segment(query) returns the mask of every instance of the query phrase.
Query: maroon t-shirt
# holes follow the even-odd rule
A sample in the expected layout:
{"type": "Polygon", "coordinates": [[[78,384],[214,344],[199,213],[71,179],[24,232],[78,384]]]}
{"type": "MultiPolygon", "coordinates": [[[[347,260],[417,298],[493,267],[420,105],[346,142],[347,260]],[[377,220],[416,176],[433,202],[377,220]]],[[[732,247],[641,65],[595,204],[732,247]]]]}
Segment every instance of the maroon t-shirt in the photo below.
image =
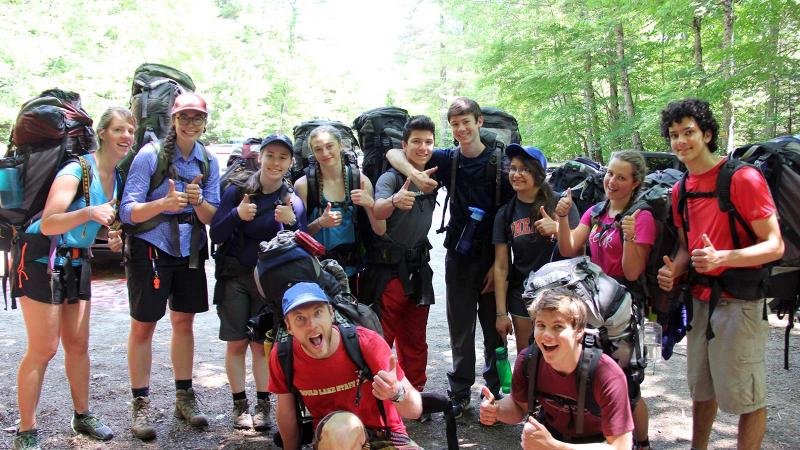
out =
{"type": "MultiPolygon", "coordinates": [[[[349,411],[357,415],[368,428],[377,429],[385,428],[375,398],[372,393],[372,380],[366,381],[361,385],[361,398],[358,409],[355,405],[357,377],[355,364],[351,361],[342,342],[332,355],[324,359],[314,359],[304,352],[297,340],[293,340],[294,376],[294,384],[302,395],[304,403],[313,416],[315,429],[320,419],[329,413],[338,410],[349,411]]],[[[379,371],[388,369],[391,350],[381,336],[368,329],[357,327],[357,333],[362,354],[368,367],[375,375],[379,371]]],[[[275,347],[270,355],[269,362],[270,375],[269,380],[269,391],[276,394],[290,393],[275,347]]],[[[392,433],[407,434],[401,417],[391,401],[385,400],[383,404],[392,433]]],[[[397,369],[397,377],[400,381],[405,378],[404,372],[398,364],[397,369]]],[[[334,333],[339,331],[334,327],[334,333]]]]}
{"type": "MultiPolygon", "coordinates": [[[[627,383],[622,369],[608,356],[603,354],[597,366],[593,381],[593,395],[601,410],[600,418],[584,411],[584,433],[580,436],[589,436],[601,434],[605,436],[617,436],[633,430],[633,423],[628,394],[627,383]]],[[[576,371],[566,376],[559,374],[541,358],[538,365],[537,394],[545,394],[562,397],[572,401],[570,406],[563,406],[557,402],[542,395],[537,395],[537,402],[542,405],[548,426],[568,437],[576,437],[575,431],[569,428],[570,418],[575,416],[577,394],[576,371]]],[[[527,362],[527,348],[516,359],[512,380],[512,397],[516,402],[528,405],[528,381],[524,374],[524,366],[527,362]]]]}

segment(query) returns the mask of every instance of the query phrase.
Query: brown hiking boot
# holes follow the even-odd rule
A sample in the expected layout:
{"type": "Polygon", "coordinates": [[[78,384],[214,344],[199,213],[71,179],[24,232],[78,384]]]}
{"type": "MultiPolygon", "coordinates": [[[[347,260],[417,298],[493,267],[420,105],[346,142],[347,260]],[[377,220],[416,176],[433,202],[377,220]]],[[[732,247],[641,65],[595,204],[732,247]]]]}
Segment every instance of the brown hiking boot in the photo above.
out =
{"type": "Polygon", "coordinates": [[[239,400],[235,400],[232,413],[233,425],[235,429],[249,429],[253,427],[253,419],[249,412],[249,404],[247,398],[239,400]]]}
{"type": "Polygon", "coordinates": [[[206,416],[201,413],[197,405],[197,400],[193,388],[186,389],[176,389],[176,405],[174,414],[176,418],[183,419],[190,423],[193,427],[204,427],[208,425],[208,420],[206,416]]]}
{"type": "Polygon", "coordinates": [[[133,399],[132,406],[132,414],[131,431],[134,437],[143,440],[150,440],[156,438],[156,430],[150,425],[148,415],[149,415],[150,399],[147,397],[137,397],[133,399]]]}
{"type": "Polygon", "coordinates": [[[270,429],[270,413],[271,405],[269,397],[264,399],[259,399],[255,407],[253,417],[253,426],[256,431],[266,431],[270,429]]]}

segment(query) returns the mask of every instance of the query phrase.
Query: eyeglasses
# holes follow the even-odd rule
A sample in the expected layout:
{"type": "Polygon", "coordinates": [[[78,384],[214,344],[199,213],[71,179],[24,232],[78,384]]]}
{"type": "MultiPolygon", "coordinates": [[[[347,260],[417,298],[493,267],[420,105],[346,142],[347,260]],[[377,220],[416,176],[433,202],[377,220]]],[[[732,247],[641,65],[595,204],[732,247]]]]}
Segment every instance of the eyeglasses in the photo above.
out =
{"type": "Polygon", "coordinates": [[[531,170],[527,167],[523,166],[519,167],[512,166],[510,167],[509,168],[509,173],[517,173],[521,175],[529,175],[531,174],[531,170]]]}
{"type": "Polygon", "coordinates": [[[203,125],[206,121],[206,116],[196,116],[192,117],[183,115],[179,115],[177,118],[179,123],[184,126],[188,126],[190,124],[197,126],[203,125]]]}

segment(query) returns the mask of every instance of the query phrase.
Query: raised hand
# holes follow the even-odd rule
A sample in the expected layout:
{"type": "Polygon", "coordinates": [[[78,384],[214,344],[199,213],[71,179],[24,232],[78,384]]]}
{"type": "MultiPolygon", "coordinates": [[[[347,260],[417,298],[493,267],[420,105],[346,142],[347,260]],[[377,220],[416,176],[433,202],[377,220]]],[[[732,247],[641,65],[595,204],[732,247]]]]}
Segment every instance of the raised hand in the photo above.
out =
{"type": "Polygon", "coordinates": [[[553,237],[557,235],[558,231],[558,225],[556,221],[549,215],[545,212],[544,206],[540,206],[540,212],[541,218],[534,222],[534,226],[538,233],[543,236],[548,237],[553,237]]]}
{"type": "Polygon", "coordinates": [[[191,205],[198,205],[202,196],[202,189],[200,183],[202,180],[202,175],[197,175],[190,183],[186,185],[185,190],[188,200],[191,205]]]}
{"type": "Polygon", "coordinates": [[[521,446],[524,450],[541,449],[551,448],[557,443],[545,426],[540,423],[533,417],[528,417],[528,419],[524,425],[521,437],[521,446]]]}
{"type": "Polygon", "coordinates": [[[674,279],[676,275],[673,261],[671,260],[669,256],[665,255],[663,257],[664,265],[659,270],[657,274],[657,278],[660,289],[668,292],[672,290],[674,286],[674,279]]]}
{"type": "Polygon", "coordinates": [[[573,201],[571,192],[571,188],[568,188],[563,196],[559,200],[555,209],[555,214],[560,217],[567,217],[571,208],[573,204],[573,201]]]}
{"type": "Polygon", "coordinates": [[[490,426],[496,423],[498,419],[499,406],[496,402],[494,397],[490,390],[486,386],[482,386],[483,399],[481,402],[479,411],[480,411],[479,419],[482,424],[490,426]]]}
{"type": "Polygon", "coordinates": [[[390,355],[388,370],[381,370],[374,376],[372,386],[373,387],[372,392],[374,396],[380,400],[391,400],[397,395],[400,388],[400,383],[397,377],[397,361],[395,355],[390,355]]]}
{"type": "Polygon", "coordinates": [[[162,207],[164,211],[173,211],[175,212],[183,210],[188,204],[188,198],[186,193],[177,191],[176,189],[174,180],[170,179],[168,180],[169,186],[166,196],[162,200],[162,207]]]}
{"type": "Polygon", "coordinates": [[[101,225],[108,226],[112,224],[116,217],[116,206],[117,200],[113,198],[111,201],[98,205],[88,207],[89,215],[89,220],[100,224],[101,225]]]}
{"type": "Polygon", "coordinates": [[[329,228],[339,226],[342,222],[342,213],[338,211],[332,211],[332,204],[328,201],[326,208],[317,220],[319,225],[324,228],[329,228]]]}
{"type": "Polygon", "coordinates": [[[717,251],[705,232],[702,236],[704,247],[702,248],[693,250],[691,254],[691,261],[695,270],[699,273],[703,273],[711,271],[721,266],[723,262],[723,257],[720,251],[717,251]]]}
{"type": "Polygon", "coordinates": [[[351,201],[355,204],[364,208],[369,209],[374,206],[374,199],[370,193],[366,189],[366,180],[362,178],[360,184],[360,189],[355,189],[351,190],[351,201]]]}
{"type": "Polygon", "coordinates": [[[288,225],[296,223],[296,216],[292,205],[291,200],[287,199],[283,204],[279,204],[275,207],[274,220],[277,222],[288,225]]]}
{"type": "Polygon", "coordinates": [[[112,229],[108,231],[108,244],[111,251],[117,253],[121,252],[122,248],[122,240],[121,236],[123,232],[119,229],[115,230],[112,229]]]}
{"type": "Polygon", "coordinates": [[[432,167],[432,168],[419,172],[415,172],[408,178],[411,178],[413,183],[424,193],[429,193],[436,189],[439,183],[431,177],[438,169],[438,167],[432,167]]]}
{"type": "Polygon", "coordinates": [[[257,205],[251,202],[248,194],[244,194],[244,195],[240,203],[237,207],[237,213],[241,220],[246,221],[251,221],[255,218],[257,211],[257,205]]]}
{"type": "Polygon", "coordinates": [[[410,186],[411,182],[411,178],[409,176],[405,181],[400,190],[394,194],[391,199],[393,207],[403,210],[409,210],[413,207],[416,198],[416,194],[408,190],[410,186]]]}
{"type": "Polygon", "coordinates": [[[636,238],[635,230],[636,224],[636,220],[641,211],[642,210],[637,209],[634,213],[626,216],[622,220],[621,225],[623,236],[626,241],[634,242],[636,238]]]}

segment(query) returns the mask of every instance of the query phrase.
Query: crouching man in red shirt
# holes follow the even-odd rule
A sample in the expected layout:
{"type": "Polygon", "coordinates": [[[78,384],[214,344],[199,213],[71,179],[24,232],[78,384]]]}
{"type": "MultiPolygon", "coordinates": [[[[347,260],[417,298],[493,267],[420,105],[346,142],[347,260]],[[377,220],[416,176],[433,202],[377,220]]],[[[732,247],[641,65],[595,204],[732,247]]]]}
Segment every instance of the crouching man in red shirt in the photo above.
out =
{"type": "Polygon", "coordinates": [[[513,373],[511,394],[496,402],[487,388],[483,386],[484,398],[480,406],[480,423],[491,426],[499,420],[509,424],[517,424],[528,416],[521,438],[522,449],[607,448],[626,450],[631,449],[633,424],[625,375],[613,358],[601,353],[584,399],[584,409],[578,412],[578,366],[582,359],[584,350],[583,341],[587,318],[587,310],[584,302],[567,289],[558,288],[543,292],[531,305],[528,310],[534,324],[535,347],[526,349],[517,357],[513,373]],[[535,409],[529,403],[529,375],[526,367],[532,357],[537,357],[534,397],[539,410],[537,414],[529,414],[535,409]],[[578,433],[576,426],[579,414],[583,416],[583,431],[578,433]],[[527,356],[536,352],[541,356],[527,356]]]}
{"type": "MultiPolygon", "coordinates": [[[[407,433],[401,417],[418,419],[422,412],[421,396],[408,381],[384,339],[377,333],[362,327],[355,327],[355,335],[363,359],[374,377],[365,381],[360,380],[356,366],[345,349],[344,334],[351,325],[334,325],[333,310],[325,293],[316,283],[298,283],[286,291],[281,303],[287,332],[291,335],[292,379],[288,381],[279,357],[279,347],[275,347],[270,355],[269,391],[277,395],[276,418],[284,449],[300,449],[300,431],[296,413],[296,395],[300,395],[306,407],[314,418],[314,427],[319,426],[322,418],[334,411],[348,411],[356,415],[366,430],[366,437],[372,448],[419,449],[407,433]]],[[[318,441],[314,443],[320,448],[343,448],[335,443],[325,442],[325,436],[339,436],[338,430],[327,430],[327,426],[336,427],[338,423],[365,436],[361,428],[351,426],[350,421],[333,421],[327,422],[325,432],[317,431],[318,441]]]]}

